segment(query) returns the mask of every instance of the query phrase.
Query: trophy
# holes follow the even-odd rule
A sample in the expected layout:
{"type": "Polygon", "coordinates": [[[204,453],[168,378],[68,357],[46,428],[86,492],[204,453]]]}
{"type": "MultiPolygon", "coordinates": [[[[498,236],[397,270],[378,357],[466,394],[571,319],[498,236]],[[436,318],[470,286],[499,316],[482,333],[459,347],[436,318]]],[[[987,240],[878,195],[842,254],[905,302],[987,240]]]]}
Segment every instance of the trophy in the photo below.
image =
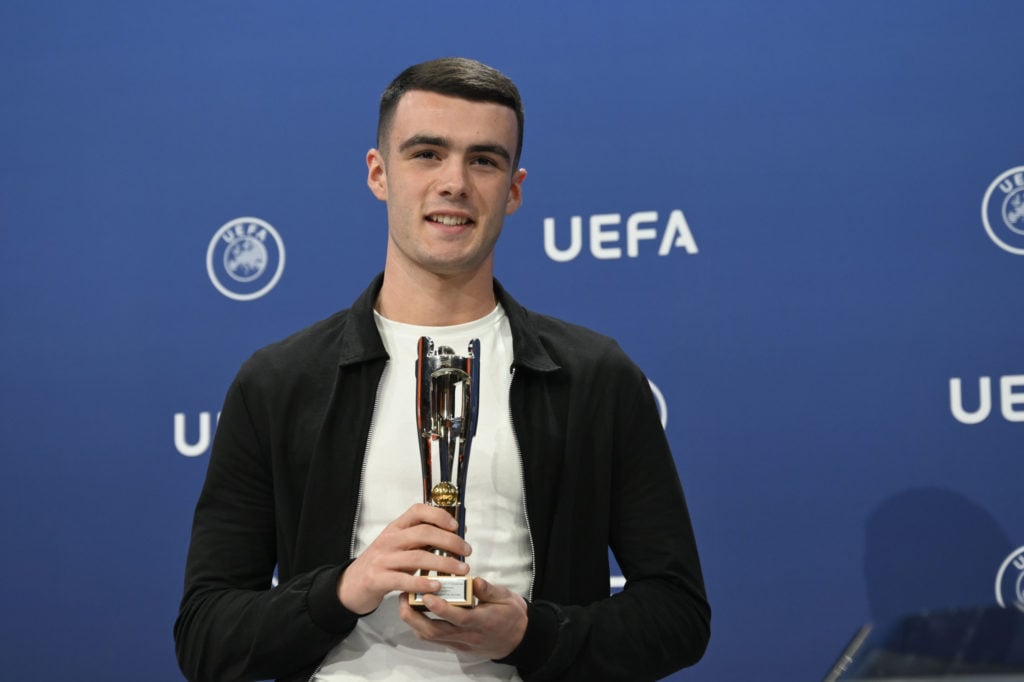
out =
{"type": "MultiPolygon", "coordinates": [[[[457,356],[450,347],[440,346],[435,350],[433,339],[423,336],[418,341],[416,369],[416,416],[425,503],[444,509],[458,521],[458,536],[465,538],[465,495],[471,443],[476,431],[479,399],[479,372],[480,342],[476,338],[469,343],[467,357],[457,356]]],[[[436,595],[453,605],[471,607],[475,605],[471,577],[417,571],[417,575],[427,575],[441,584],[441,590],[436,595]]],[[[409,594],[409,601],[412,606],[423,609],[423,594],[409,594]]],[[[450,556],[447,552],[433,548],[435,554],[450,556]]]]}

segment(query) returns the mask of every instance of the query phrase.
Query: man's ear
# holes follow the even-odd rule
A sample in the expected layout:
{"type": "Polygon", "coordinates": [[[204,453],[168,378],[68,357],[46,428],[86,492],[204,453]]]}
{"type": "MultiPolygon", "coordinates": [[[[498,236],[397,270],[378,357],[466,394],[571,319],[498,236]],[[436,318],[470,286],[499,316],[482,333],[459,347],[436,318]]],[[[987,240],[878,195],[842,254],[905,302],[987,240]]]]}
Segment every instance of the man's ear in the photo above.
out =
{"type": "Polygon", "coordinates": [[[367,184],[374,196],[382,201],[387,201],[387,178],[383,155],[378,149],[374,148],[368,151],[366,157],[366,161],[368,169],[367,184]]]}
{"type": "Polygon", "coordinates": [[[513,174],[510,189],[506,203],[505,214],[511,215],[522,205],[522,184],[527,175],[527,171],[521,168],[513,174]]]}

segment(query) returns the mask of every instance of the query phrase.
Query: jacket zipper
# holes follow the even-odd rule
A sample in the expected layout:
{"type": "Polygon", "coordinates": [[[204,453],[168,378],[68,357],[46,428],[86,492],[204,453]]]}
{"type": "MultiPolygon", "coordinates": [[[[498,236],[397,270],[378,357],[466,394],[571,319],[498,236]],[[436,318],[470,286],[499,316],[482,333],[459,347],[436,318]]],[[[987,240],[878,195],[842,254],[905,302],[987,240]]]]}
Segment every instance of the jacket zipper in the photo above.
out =
{"type": "MultiPolygon", "coordinates": [[[[368,433],[361,465],[359,481],[359,487],[356,492],[356,506],[354,514],[350,546],[349,557],[354,558],[357,540],[356,533],[360,517],[362,504],[361,491],[364,486],[369,450],[369,446],[372,441],[374,429],[374,416],[378,409],[384,376],[382,373],[376,390],[368,433]]],[[[326,660],[326,654],[306,681],[313,682],[321,670],[326,660]]],[[[386,366],[384,372],[389,371],[386,366]]]]}
{"type": "Polygon", "coordinates": [[[516,372],[514,364],[510,369],[511,378],[509,384],[508,407],[513,438],[520,465],[520,480],[523,498],[523,510],[530,553],[531,569],[529,588],[526,600],[529,603],[533,601],[533,594],[536,577],[536,555],[534,541],[532,534],[527,501],[527,494],[525,470],[525,460],[519,442],[514,416],[512,410],[512,387],[516,372]]]}
{"type": "MultiPolygon", "coordinates": [[[[362,502],[361,491],[364,486],[370,444],[373,440],[374,426],[374,418],[379,408],[382,387],[385,375],[382,373],[376,389],[372,412],[360,470],[359,488],[356,492],[357,501],[353,521],[349,557],[354,559],[357,540],[356,533],[361,513],[362,502]]],[[[384,372],[389,371],[389,366],[386,366],[384,372]]]]}

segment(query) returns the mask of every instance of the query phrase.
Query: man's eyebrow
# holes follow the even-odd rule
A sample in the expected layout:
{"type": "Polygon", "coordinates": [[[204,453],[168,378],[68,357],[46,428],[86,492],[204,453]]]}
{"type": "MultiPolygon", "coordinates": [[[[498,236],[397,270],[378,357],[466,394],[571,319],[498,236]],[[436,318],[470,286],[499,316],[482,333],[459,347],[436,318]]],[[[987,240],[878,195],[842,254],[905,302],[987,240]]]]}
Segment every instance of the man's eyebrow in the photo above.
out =
{"type": "MultiPolygon", "coordinates": [[[[445,137],[426,135],[414,135],[403,142],[399,147],[399,151],[405,151],[413,147],[422,146],[430,146],[439,147],[447,149],[451,147],[450,141],[445,137]]],[[[474,144],[467,148],[467,153],[489,153],[497,155],[510,162],[511,156],[507,149],[503,145],[497,144],[474,144]]]]}
{"type": "Polygon", "coordinates": [[[472,145],[468,148],[468,152],[473,153],[490,153],[498,155],[507,161],[511,162],[511,157],[507,149],[503,146],[499,144],[479,144],[477,145],[472,145]]]}
{"type": "Polygon", "coordinates": [[[449,141],[445,138],[436,136],[422,135],[414,135],[403,142],[399,147],[399,151],[404,151],[412,147],[419,146],[433,146],[446,148],[450,147],[449,141]]]}

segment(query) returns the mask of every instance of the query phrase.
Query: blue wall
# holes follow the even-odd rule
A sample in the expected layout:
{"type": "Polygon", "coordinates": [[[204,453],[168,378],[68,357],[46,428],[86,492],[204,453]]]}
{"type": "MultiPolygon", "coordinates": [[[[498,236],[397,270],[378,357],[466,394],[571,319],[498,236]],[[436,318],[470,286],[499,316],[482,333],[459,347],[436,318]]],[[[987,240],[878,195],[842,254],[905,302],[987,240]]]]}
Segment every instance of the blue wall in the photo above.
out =
{"type": "MultiPolygon", "coordinates": [[[[215,417],[228,382],[251,351],[348,305],[384,262],[384,209],[365,188],[364,153],[374,142],[376,100],[385,84],[407,64],[450,53],[476,57],[507,72],[522,89],[527,106],[525,206],[506,223],[497,262],[498,277],[524,304],[616,336],[664,395],[670,437],[690,503],[714,611],[712,644],[704,661],[678,679],[713,681],[820,679],[859,624],[910,611],[994,602],[999,567],[1024,541],[1020,499],[1024,426],[1023,215],[1014,214],[1024,193],[1024,86],[1021,2],[797,2],[379,3],[238,1],[169,3],[7,1],[0,8],[0,428],[5,474],[0,480],[3,569],[0,653],[6,677],[179,681],[171,639],[192,512],[208,459],[200,424],[215,417]],[[252,301],[233,300],[216,289],[206,268],[207,250],[221,226],[241,216],[258,218],[276,229],[288,254],[277,286],[252,301]],[[570,258],[574,217],[579,217],[579,252],[570,258]]],[[[239,284],[220,269],[220,279],[248,294],[267,282],[239,284]]],[[[271,270],[282,260],[271,244],[271,270]]]]}

